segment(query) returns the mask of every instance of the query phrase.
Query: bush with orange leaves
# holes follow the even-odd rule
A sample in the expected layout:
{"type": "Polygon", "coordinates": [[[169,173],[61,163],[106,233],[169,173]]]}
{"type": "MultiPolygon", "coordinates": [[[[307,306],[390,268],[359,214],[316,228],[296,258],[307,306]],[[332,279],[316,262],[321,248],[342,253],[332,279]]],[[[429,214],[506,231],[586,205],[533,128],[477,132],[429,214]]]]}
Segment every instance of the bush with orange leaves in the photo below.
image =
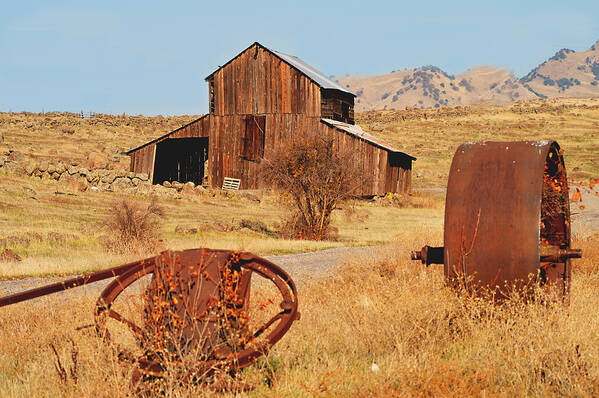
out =
{"type": "Polygon", "coordinates": [[[285,237],[315,240],[324,240],[330,236],[331,215],[339,203],[349,198],[359,188],[362,181],[359,169],[354,161],[355,154],[340,150],[333,138],[314,134],[307,134],[296,139],[275,153],[266,163],[264,169],[264,178],[280,190],[283,204],[289,205],[290,210],[281,228],[281,234],[285,237]]]}
{"type": "MultiPolygon", "coordinates": [[[[181,264],[178,258],[170,252],[160,254],[161,265],[156,268],[149,288],[145,293],[145,305],[143,312],[145,319],[143,327],[134,330],[136,339],[144,351],[141,363],[155,363],[158,367],[147,369],[158,370],[154,376],[160,376],[150,388],[162,388],[164,383],[160,378],[173,378],[183,383],[203,382],[216,373],[227,373],[235,370],[237,363],[234,359],[235,354],[254,343],[250,330],[249,319],[245,297],[239,297],[238,288],[242,278],[242,271],[239,265],[239,255],[236,251],[228,258],[226,264],[218,269],[219,276],[211,275],[205,263],[189,266],[181,264]],[[203,297],[202,289],[210,290],[215,288],[217,292],[213,297],[203,297]]],[[[153,374],[146,371],[146,376],[153,374]]]]}

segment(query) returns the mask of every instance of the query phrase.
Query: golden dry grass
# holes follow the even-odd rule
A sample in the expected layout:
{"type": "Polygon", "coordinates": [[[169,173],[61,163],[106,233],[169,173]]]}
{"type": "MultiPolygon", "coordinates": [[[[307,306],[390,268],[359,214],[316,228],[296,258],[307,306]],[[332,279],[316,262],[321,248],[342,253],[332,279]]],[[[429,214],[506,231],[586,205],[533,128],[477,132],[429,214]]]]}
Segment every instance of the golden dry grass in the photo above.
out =
{"type": "Polygon", "coordinates": [[[108,115],[100,114],[90,119],[81,119],[78,114],[71,113],[49,112],[44,114],[24,112],[20,113],[10,113],[0,112],[0,133],[4,140],[2,144],[32,159],[83,163],[90,152],[98,152],[116,159],[121,159],[121,166],[128,169],[128,156],[120,156],[121,152],[131,149],[194,120],[198,116],[173,116],[169,117],[157,116],[152,117],[121,115],[108,115]]]}
{"type": "MultiPolygon", "coordinates": [[[[142,250],[128,255],[109,253],[101,243],[101,237],[110,232],[103,226],[113,204],[125,198],[143,205],[150,201],[150,197],[108,192],[83,192],[75,196],[56,194],[60,188],[56,182],[0,174],[0,238],[11,236],[29,238],[30,244],[14,244],[10,246],[24,261],[16,263],[0,262],[0,278],[25,276],[56,275],[85,272],[118,265],[154,253],[142,250]],[[59,242],[47,239],[48,233],[64,234],[67,240],[59,242]],[[42,241],[31,238],[36,235],[44,237],[42,241]]],[[[222,195],[177,199],[159,197],[157,203],[164,211],[158,233],[162,240],[158,248],[184,249],[202,247],[251,251],[259,255],[296,253],[345,246],[357,246],[387,243],[394,240],[398,223],[404,228],[412,228],[424,223],[440,230],[442,221],[442,195],[415,195],[409,199],[416,203],[402,208],[391,202],[374,203],[366,201],[357,201],[346,206],[354,208],[357,215],[348,219],[343,210],[334,213],[333,225],[338,229],[338,237],[331,241],[316,241],[279,239],[266,234],[244,229],[226,232],[210,231],[189,235],[174,232],[177,225],[195,227],[219,223],[229,227],[235,225],[242,219],[262,221],[273,231],[284,213],[275,194],[265,193],[260,203],[242,199],[238,197],[228,198],[222,195]]]]}
{"type": "MultiPolygon", "coordinates": [[[[223,396],[431,396],[596,396],[599,392],[599,318],[595,310],[599,302],[599,234],[575,244],[585,252],[585,258],[575,261],[570,305],[526,303],[516,299],[502,306],[494,306],[485,301],[458,296],[444,286],[441,268],[433,266],[427,269],[406,259],[406,252],[426,237],[406,233],[394,247],[371,259],[356,259],[345,264],[334,276],[321,280],[305,281],[299,288],[301,318],[267,356],[240,373],[239,380],[255,386],[251,392],[229,391],[223,396]],[[379,371],[371,370],[374,363],[379,371]]],[[[93,299],[60,299],[50,297],[35,305],[21,304],[0,311],[0,388],[4,396],[16,397],[35,396],[127,396],[131,393],[128,370],[116,362],[114,353],[89,328],[76,332],[75,327],[92,323],[93,299]],[[79,353],[77,383],[69,376],[66,383],[61,381],[54,368],[55,358],[49,344],[54,344],[67,371],[71,365],[72,338],[79,353]]],[[[202,386],[178,385],[171,380],[165,388],[167,397],[207,396],[215,393],[202,386]]]]}
{"type": "Polygon", "coordinates": [[[416,187],[445,186],[453,154],[459,145],[468,141],[509,141],[547,139],[556,140],[565,151],[564,157],[569,176],[579,180],[599,177],[599,99],[547,99],[524,102],[519,102],[506,106],[474,106],[418,110],[394,111],[373,111],[356,114],[356,122],[365,129],[395,144],[404,151],[418,158],[413,167],[413,182],[416,187]]]}
{"type": "MultiPolygon", "coordinates": [[[[440,266],[423,267],[406,259],[408,252],[425,244],[442,244],[443,198],[441,193],[385,198],[377,203],[363,202],[350,203],[336,213],[333,225],[339,229],[337,241],[321,242],[281,240],[248,230],[181,235],[174,232],[175,226],[220,222],[228,225],[242,217],[262,221],[272,228],[281,214],[274,195],[266,194],[261,204],[237,198],[208,197],[193,201],[161,198],[158,204],[166,209],[160,232],[167,246],[176,249],[199,247],[242,249],[261,254],[300,252],[339,246],[393,243],[374,258],[351,258],[332,276],[319,280],[302,280],[298,287],[301,318],[267,356],[241,373],[239,380],[254,385],[254,390],[245,393],[233,390],[222,395],[279,396],[598,396],[599,392],[599,318],[595,310],[599,304],[599,234],[572,243],[583,249],[584,257],[574,262],[570,305],[529,303],[516,300],[500,307],[470,298],[459,298],[444,285],[440,266]]],[[[94,335],[93,329],[74,330],[79,326],[91,324],[95,298],[81,295],[50,296],[35,303],[23,303],[0,310],[0,390],[5,397],[56,396],[132,396],[128,372],[117,360],[115,351],[94,335]],[[73,343],[77,353],[77,383],[70,374],[62,383],[55,369],[54,345],[67,372],[72,365],[73,343]]],[[[417,186],[445,186],[451,156],[458,144],[465,140],[556,138],[564,148],[569,174],[579,179],[597,175],[599,102],[591,100],[551,100],[510,106],[428,111],[425,119],[422,112],[377,112],[359,115],[359,121],[420,158],[414,165],[417,186]],[[443,138],[430,140],[431,133],[443,138]]],[[[114,200],[124,197],[143,203],[150,198],[103,192],[87,192],[75,196],[55,195],[56,184],[0,174],[0,226],[3,236],[58,232],[70,236],[63,242],[42,241],[14,248],[25,260],[20,263],[0,263],[0,277],[74,273],[113,266],[141,256],[107,255],[98,241],[102,222],[114,200]]],[[[101,122],[77,119],[76,115],[23,115],[14,120],[4,114],[1,131],[12,148],[43,158],[61,156],[84,160],[86,151],[100,150],[109,155],[128,147],[134,136],[142,141],[157,135],[145,118],[125,118],[122,127],[115,117],[103,117],[101,122]],[[60,136],[60,123],[76,125],[72,146],[57,156],[56,138],[60,136]]],[[[215,395],[203,386],[179,385],[169,378],[164,396],[170,397],[215,395]]],[[[166,119],[164,128],[182,124],[183,119],[166,119]]],[[[268,296],[258,284],[253,297],[268,296]]]]}

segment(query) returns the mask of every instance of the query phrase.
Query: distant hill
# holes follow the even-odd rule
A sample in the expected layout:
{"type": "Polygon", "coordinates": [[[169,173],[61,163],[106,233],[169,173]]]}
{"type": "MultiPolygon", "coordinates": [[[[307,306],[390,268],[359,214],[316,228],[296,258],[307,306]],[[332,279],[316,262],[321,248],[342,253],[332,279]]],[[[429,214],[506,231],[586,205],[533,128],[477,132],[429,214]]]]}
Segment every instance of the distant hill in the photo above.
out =
{"type": "Polygon", "coordinates": [[[356,100],[356,111],[363,111],[380,109],[429,108],[464,105],[480,104],[503,105],[514,101],[548,97],[599,97],[599,41],[590,50],[581,52],[563,49],[520,80],[505,69],[489,66],[481,66],[473,68],[457,76],[450,75],[434,65],[412,69],[395,71],[382,75],[353,75],[336,78],[338,82],[352,91],[358,96],[356,100]]]}
{"type": "Polygon", "coordinates": [[[380,109],[402,109],[406,107],[425,108],[446,106],[469,105],[478,103],[501,104],[506,104],[516,100],[532,99],[537,96],[526,88],[509,72],[500,68],[485,66],[473,68],[457,76],[449,75],[437,67],[433,66],[427,66],[419,68],[397,71],[383,75],[362,76],[358,75],[338,78],[340,83],[358,95],[356,102],[357,111],[380,109]]]}
{"type": "Polygon", "coordinates": [[[589,50],[578,52],[568,49],[561,49],[553,56],[533,70],[520,81],[540,96],[551,97],[599,97],[599,40],[589,50]]]}

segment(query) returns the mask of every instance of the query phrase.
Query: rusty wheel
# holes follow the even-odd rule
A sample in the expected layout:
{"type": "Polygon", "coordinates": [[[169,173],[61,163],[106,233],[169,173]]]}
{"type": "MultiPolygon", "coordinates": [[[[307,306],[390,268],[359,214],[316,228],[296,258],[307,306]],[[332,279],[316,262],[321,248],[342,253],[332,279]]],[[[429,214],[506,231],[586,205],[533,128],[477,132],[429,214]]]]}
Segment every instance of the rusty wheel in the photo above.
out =
{"type": "MultiPolygon", "coordinates": [[[[176,290],[183,299],[170,304],[174,312],[180,312],[185,307],[186,319],[195,319],[185,329],[186,344],[193,342],[206,354],[198,359],[197,367],[201,373],[208,375],[216,369],[238,369],[249,365],[257,358],[262,355],[288,331],[293,321],[299,318],[296,287],[290,277],[281,268],[269,261],[246,252],[241,253],[222,250],[194,249],[176,252],[165,252],[157,256],[137,262],[125,273],[117,277],[104,289],[97,302],[95,316],[96,330],[109,339],[106,320],[113,319],[126,325],[137,336],[142,336],[148,330],[148,322],[140,327],[117,312],[111,307],[117,298],[136,281],[146,275],[154,274],[147,290],[154,297],[158,291],[161,272],[170,267],[185,283],[188,288],[176,290]],[[234,287],[238,295],[238,308],[248,308],[250,276],[253,272],[274,283],[282,298],[281,311],[253,332],[247,344],[234,347],[220,346],[214,350],[214,341],[218,333],[215,323],[219,320],[207,313],[211,302],[222,296],[223,271],[234,264],[240,272],[238,282],[234,287]],[[252,344],[263,334],[270,330],[261,344],[252,344]]],[[[143,374],[161,376],[165,370],[162,362],[154,357],[147,356],[134,360],[143,374]]]]}
{"type": "Polygon", "coordinates": [[[570,248],[570,216],[567,177],[562,152],[556,141],[527,141],[523,142],[493,142],[465,143],[456,150],[450,170],[445,211],[444,234],[444,247],[435,248],[426,246],[419,252],[413,252],[412,258],[422,260],[425,264],[438,263],[444,264],[445,277],[448,284],[479,294],[493,294],[495,299],[501,300],[509,295],[512,289],[530,293],[539,285],[563,298],[568,296],[570,276],[570,258],[580,257],[582,251],[570,248]]]}

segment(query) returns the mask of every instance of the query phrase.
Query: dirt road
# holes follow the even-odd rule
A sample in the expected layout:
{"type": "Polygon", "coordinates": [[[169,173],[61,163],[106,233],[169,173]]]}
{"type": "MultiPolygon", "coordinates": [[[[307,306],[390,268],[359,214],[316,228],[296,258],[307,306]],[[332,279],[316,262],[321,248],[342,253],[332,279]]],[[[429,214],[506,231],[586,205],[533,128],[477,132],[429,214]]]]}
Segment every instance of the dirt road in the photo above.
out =
{"type": "Polygon", "coordinates": [[[570,207],[571,211],[572,231],[573,236],[583,238],[599,232],[599,196],[595,195],[599,190],[596,186],[593,190],[585,186],[584,188],[580,189],[581,195],[581,201],[571,202],[570,207]]]}
{"type": "MultiPolygon", "coordinates": [[[[383,246],[373,247],[345,247],[307,253],[272,256],[264,256],[269,260],[280,266],[288,272],[296,284],[300,285],[310,278],[315,279],[325,277],[331,274],[339,263],[357,257],[373,257],[383,246]]],[[[68,279],[70,277],[49,277],[45,278],[28,278],[17,280],[0,281],[0,297],[33,288],[68,279]]],[[[47,296],[48,298],[77,296],[82,297],[88,296],[97,298],[104,287],[111,281],[107,280],[71,289],[67,291],[47,296]]],[[[43,300],[43,298],[35,300],[43,300]]]]}

